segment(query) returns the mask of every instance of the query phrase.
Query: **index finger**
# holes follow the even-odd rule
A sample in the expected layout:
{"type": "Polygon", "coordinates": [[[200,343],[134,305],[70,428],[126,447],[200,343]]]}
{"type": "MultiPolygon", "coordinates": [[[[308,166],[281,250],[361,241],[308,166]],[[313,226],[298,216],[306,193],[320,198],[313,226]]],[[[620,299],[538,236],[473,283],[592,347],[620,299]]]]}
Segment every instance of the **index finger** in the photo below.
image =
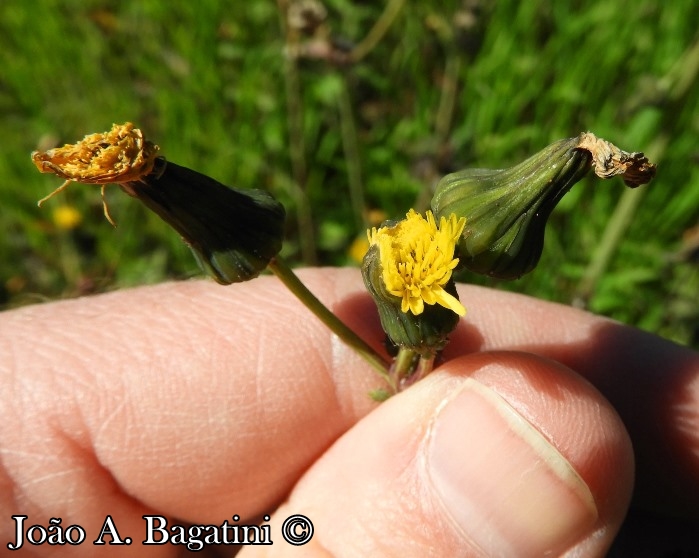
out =
{"type": "MultiPolygon", "coordinates": [[[[22,498],[48,504],[47,491],[60,503],[67,497],[82,499],[82,506],[101,511],[115,487],[90,482],[89,474],[101,469],[140,504],[191,521],[216,521],[233,509],[242,516],[268,512],[290,489],[303,472],[334,440],[374,407],[366,393],[381,384],[369,367],[321,324],[273,278],[267,277],[226,289],[205,281],[168,284],[30,308],[6,314],[0,326],[0,351],[13,356],[2,364],[8,393],[24,393],[24,403],[3,413],[3,444],[24,449],[23,453],[5,455],[4,463],[12,478],[28,486],[22,498]],[[70,468],[79,447],[94,468],[70,468]],[[60,474],[69,469],[84,489],[77,494],[60,474]],[[59,441],[46,445],[47,434],[59,434],[59,441]],[[41,472],[36,470],[37,455],[43,456],[41,472]],[[36,473],[49,483],[34,483],[36,473]]],[[[461,298],[470,312],[455,333],[444,358],[467,352],[501,349],[528,350],[560,361],[593,381],[620,410],[637,447],[640,498],[656,497],[653,485],[665,492],[664,504],[697,504],[696,419],[699,358],[692,352],[638,331],[574,309],[507,293],[459,285],[461,298]]],[[[301,270],[300,275],[310,288],[369,342],[380,348],[383,336],[372,300],[366,295],[358,271],[347,269],[301,270]]]]}

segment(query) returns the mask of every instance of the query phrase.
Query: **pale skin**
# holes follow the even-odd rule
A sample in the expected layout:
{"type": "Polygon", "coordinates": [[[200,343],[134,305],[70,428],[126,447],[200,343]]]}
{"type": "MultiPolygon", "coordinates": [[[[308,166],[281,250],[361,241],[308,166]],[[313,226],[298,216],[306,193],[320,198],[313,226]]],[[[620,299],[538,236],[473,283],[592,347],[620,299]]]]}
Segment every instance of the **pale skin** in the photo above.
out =
{"type": "MultiPolygon", "coordinates": [[[[382,383],[369,366],[334,337],[271,276],[224,288],[206,280],[172,283],[8,311],[0,322],[0,549],[16,538],[11,515],[26,514],[31,525],[61,516],[63,525],[80,524],[89,540],[80,546],[23,548],[17,555],[95,556],[94,540],[108,514],[122,535],[134,538],[133,546],[101,548],[103,556],[176,556],[183,548],[170,545],[142,548],[145,514],[163,514],[175,523],[218,524],[236,514],[249,524],[269,513],[273,546],[246,546],[240,555],[297,556],[478,556],[509,548],[523,555],[604,555],[621,527],[633,496],[632,512],[622,532],[623,544],[659,549],[658,555],[692,548],[685,528],[699,522],[699,355],[662,339],[572,308],[493,290],[459,285],[459,294],[467,312],[435,373],[380,406],[366,395],[382,383]],[[280,525],[287,516],[299,513],[312,519],[316,532],[308,545],[294,548],[280,537],[280,525]]],[[[380,351],[383,332],[357,269],[302,270],[300,275],[312,291],[380,351]]],[[[222,547],[208,550],[231,556],[235,549],[222,547]]]]}

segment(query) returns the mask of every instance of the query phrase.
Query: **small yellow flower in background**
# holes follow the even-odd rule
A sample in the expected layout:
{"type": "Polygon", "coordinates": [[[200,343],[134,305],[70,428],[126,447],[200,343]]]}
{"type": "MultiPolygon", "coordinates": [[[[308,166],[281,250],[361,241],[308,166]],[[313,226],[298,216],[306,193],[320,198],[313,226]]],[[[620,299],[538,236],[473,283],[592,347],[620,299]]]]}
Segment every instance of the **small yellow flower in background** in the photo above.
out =
{"type": "Polygon", "coordinates": [[[463,218],[457,219],[453,213],[449,218],[442,217],[438,228],[431,210],[426,213],[426,220],[412,209],[406,214],[406,219],[392,226],[371,229],[368,233],[370,245],[378,247],[383,280],[386,290],[392,295],[402,299],[401,308],[403,313],[411,312],[417,316],[423,312],[426,304],[431,305],[438,304],[453,311],[460,316],[465,315],[465,309],[458,299],[442,288],[450,281],[453,270],[460,260],[454,257],[455,246],[467,221],[463,218]]]}
{"type": "Polygon", "coordinates": [[[58,229],[67,230],[72,230],[81,224],[83,217],[79,210],[73,206],[69,205],[60,205],[53,210],[52,215],[53,223],[58,229]]]}
{"type": "Polygon", "coordinates": [[[352,262],[361,263],[369,247],[369,243],[365,235],[361,235],[356,237],[350,245],[347,251],[348,256],[352,262]]]}
{"type": "MultiPolygon", "coordinates": [[[[347,251],[347,254],[351,261],[361,264],[365,255],[369,248],[369,242],[366,234],[359,234],[350,245],[347,251]]],[[[377,209],[369,209],[366,213],[366,219],[370,226],[378,225],[388,219],[387,215],[383,210],[377,209]]]]}

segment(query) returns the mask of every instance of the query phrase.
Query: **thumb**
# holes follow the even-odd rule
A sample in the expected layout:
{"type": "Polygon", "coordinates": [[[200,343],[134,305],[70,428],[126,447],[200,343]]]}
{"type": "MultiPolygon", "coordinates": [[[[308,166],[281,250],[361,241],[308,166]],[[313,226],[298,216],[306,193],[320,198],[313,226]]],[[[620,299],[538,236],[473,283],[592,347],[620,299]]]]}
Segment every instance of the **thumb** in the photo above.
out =
{"type": "Polygon", "coordinates": [[[271,520],[272,533],[278,533],[285,517],[303,513],[314,524],[314,535],[309,544],[298,549],[282,542],[273,550],[308,555],[368,556],[556,556],[575,548],[576,556],[598,556],[609,547],[628,507],[633,479],[633,459],[630,441],[615,411],[589,383],[561,365],[526,353],[480,353],[452,361],[408,390],[385,403],[341,437],[301,479],[287,502],[271,520]]]}

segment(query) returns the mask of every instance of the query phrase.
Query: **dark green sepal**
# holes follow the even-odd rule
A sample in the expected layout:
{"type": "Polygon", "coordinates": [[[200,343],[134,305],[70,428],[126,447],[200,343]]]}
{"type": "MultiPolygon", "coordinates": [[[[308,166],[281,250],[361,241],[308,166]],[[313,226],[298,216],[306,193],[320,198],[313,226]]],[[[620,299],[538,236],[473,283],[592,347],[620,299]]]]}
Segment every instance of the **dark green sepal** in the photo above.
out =
{"type": "Polygon", "coordinates": [[[226,186],[207,176],[182,166],[158,158],[153,172],[139,180],[120,185],[127,193],[138,199],[176,230],[192,250],[200,266],[219,283],[226,284],[246,281],[256,277],[281,250],[284,233],[285,208],[265,191],[253,189],[237,189],[226,186]]]}

